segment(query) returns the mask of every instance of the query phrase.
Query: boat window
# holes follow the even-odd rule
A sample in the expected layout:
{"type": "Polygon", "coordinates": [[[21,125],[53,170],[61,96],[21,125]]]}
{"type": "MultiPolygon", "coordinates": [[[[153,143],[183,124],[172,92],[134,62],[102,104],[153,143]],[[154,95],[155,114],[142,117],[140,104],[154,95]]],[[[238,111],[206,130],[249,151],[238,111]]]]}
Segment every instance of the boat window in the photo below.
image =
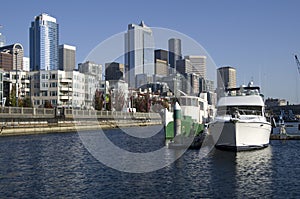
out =
{"type": "Polygon", "coordinates": [[[197,98],[193,99],[195,98],[180,98],[180,99],[179,101],[181,106],[193,106],[198,107],[198,100],[197,98]]]}
{"type": "Polygon", "coordinates": [[[187,104],[185,105],[190,106],[191,106],[191,99],[189,98],[187,98],[187,104]]]}
{"type": "Polygon", "coordinates": [[[260,106],[224,106],[222,107],[218,107],[217,111],[217,115],[231,115],[235,113],[238,113],[240,115],[257,115],[262,116],[262,107],[260,106]]]}
{"type": "Polygon", "coordinates": [[[186,106],[186,98],[181,98],[180,101],[180,105],[182,106],[186,106]]]}
{"type": "Polygon", "coordinates": [[[197,104],[198,100],[196,99],[192,99],[192,106],[196,106],[197,108],[197,104]]]}
{"type": "Polygon", "coordinates": [[[204,103],[199,101],[199,104],[200,110],[204,110],[204,103]]]}

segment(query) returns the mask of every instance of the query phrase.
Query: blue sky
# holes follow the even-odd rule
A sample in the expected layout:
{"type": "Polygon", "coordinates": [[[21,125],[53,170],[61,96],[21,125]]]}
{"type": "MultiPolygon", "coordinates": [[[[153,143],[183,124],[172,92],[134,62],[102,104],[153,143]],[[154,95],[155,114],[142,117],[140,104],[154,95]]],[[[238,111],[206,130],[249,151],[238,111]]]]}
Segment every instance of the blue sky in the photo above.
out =
{"type": "Polygon", "coordinates": [[[35,1],[18,0],[1,2],[0,23],[3,27],[1,31],[6,37],[7,44],[19,42],[25,47],[25,55],[29,55],[29,26],[34,17],[44,12],[56,17],[60,27],[60,44],[66,43],[77,46],[77,63],[82,62],[91,50],[101,42],[115,34],[126,31],[128,23],[138,23],[143,19],[148,26],[168,28],[185,34],[201,44],[210,55],[218,67],[230,65],[236,68],[238,84],[247,83],[251,80],[260,85],[266,97],[283,98],[293,103],[300,103],[300,78],[294,58],[295,53],[300,55],[300,1],[294,0],[278,1],[274,0],[254,1],[235,1],[231,0],[225,1],[204,0],[168,1],[157,0],[147,1],[130,0],[124,1],[73,1],[67,0],[35,1]]]}

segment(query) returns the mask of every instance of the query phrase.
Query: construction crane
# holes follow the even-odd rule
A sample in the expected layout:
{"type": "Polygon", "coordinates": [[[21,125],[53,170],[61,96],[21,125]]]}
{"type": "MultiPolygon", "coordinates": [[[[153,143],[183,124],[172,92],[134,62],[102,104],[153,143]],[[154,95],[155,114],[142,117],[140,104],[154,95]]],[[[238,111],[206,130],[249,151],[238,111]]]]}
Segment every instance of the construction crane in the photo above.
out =
{"type": "Polygon", "coordinates": [[[300,76],[300,63],[298,58],[296,54],[295,56],[295,59],[296,61],[299,74],[300,76]]]}

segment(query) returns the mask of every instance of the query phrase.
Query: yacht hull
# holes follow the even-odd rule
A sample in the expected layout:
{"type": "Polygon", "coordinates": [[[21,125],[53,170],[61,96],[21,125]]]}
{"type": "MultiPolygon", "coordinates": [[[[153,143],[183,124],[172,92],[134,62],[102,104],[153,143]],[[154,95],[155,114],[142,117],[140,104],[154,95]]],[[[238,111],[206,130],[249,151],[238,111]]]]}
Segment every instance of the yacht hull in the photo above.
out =
{"type": "Polygon", "coordinates": [[[215,147],[219,149],[239,151],[246,150],[258,149],[263,148],[268,146],[269,142],[270,135],[271,129],[271,124],[267,122],[246,122],[236,121],[232,121],[220,122],[216,122],[210,125],[210,132],[213,134],[217,134],[216,138],[217,136],[215,147]]]}

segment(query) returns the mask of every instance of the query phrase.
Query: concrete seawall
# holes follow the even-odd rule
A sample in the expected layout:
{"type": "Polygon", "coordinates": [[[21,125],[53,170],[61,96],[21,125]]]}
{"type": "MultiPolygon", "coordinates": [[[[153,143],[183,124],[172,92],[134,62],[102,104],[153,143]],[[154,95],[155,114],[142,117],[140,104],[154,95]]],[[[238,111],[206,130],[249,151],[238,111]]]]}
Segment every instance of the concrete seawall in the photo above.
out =
{"type": "Polygon", "coordinates": [[[33,134],[58,133],[67,132],[72,132],[88,130],[93,130],[123,127],[128,127],[152,125],[157,125],[162,124],[162,117],[157,113],[133,113],[113,111],[78,110],[66,109],[60,111],[53,109],[18,108],[16,107],[6,107],[0,110],[0,136],[26,135],[33,134]]]}
{"type": "Polygon", "coordinates": [[[6,136],[27,135],[37,134],[58,133],[63,133],[81,131],[108,129],[123,127],[135,127],[153,125],[159,125],[163,123],[158,120],[150,121],[152,120],[144,121],[124,121],[104,120],[106,121],[94,122],[89,121],[73,122],[64,122],[55,124],[51,123],[37,123],[33,125],[32,123],[27,124],[23,123],[22,125],[16,126],[3,126],[0,133],[0,136],[6,136]]]}

